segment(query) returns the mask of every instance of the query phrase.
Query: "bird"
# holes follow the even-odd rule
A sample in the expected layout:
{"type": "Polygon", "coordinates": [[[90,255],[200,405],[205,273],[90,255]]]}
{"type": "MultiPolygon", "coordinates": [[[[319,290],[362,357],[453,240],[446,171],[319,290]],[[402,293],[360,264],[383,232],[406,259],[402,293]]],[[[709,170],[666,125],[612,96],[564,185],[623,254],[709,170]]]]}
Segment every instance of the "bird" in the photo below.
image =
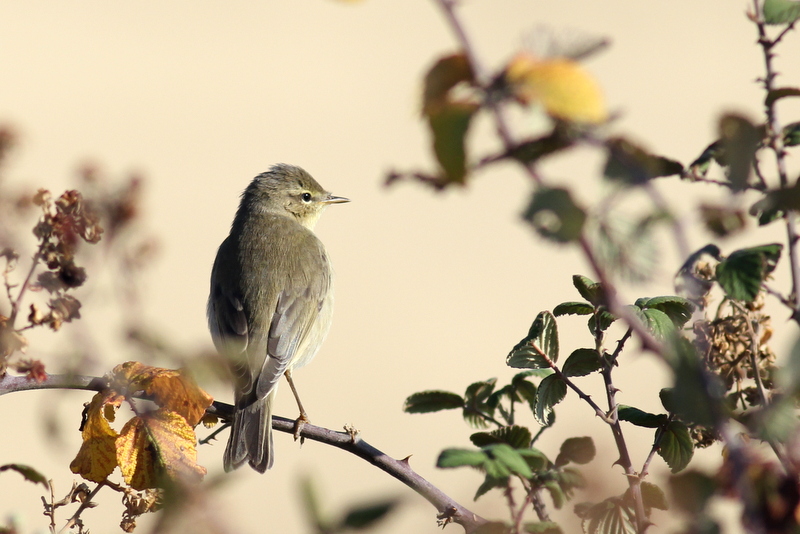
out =
{"type": "Polygon", "coordinates": [[[209,327],[215,347],[227,360],[234,386],[234,412],[223,461],[225,472],[231,471],[246,463],[261,474],[273,466],[272,407],[281,376],[286,376],[301,412],[295,427],[295,440],[308,419],[292,379],[292,371],[308,363],[317,353],[329,330],[333,308],[333,272],[326,249],[313,230],[321,214],[328,205],[349,202],[347,198],[334,196],[323,188],[309,173],[296,165],[278,164],[254,178],[243,192],[228,236],[218,248],[212,270],[207,312],[209,327]]]}

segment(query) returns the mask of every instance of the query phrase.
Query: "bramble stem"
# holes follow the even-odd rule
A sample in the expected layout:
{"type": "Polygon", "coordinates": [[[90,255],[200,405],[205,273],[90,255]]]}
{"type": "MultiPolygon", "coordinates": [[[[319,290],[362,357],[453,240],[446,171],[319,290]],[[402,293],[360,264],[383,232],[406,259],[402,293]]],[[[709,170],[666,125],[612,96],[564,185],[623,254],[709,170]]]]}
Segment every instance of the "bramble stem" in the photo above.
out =
{"type": "MultiPolygon", "coordinates": [[[[350,432],[339,432],[306,423],[300,433],[301,437],[335,447],[351,453],[377,467],[406,485],[431,503],[439,512],[438,519],[444,523],[452,522],[462,526],[467,534],[473,534],[486,520],[459,504],[412,469],[407,458],[399,460],[390,457],[361,439],[357,434],[350,432]]],[[[24,377],[6,375],[0,379],[0,395],[19,391],[43,389],[72,389],[94,391],[103,391],[108,385],[105,378],[79,375],[49,375],[41,382],[32,381],[24,377]]],[[[232,419],[234,409],[232,405],[216,401],[206,411],[225,420],[232,419]]],[[[295,430],[295,420],[273,415],[273,430],[293,434],[295,430]]]]}

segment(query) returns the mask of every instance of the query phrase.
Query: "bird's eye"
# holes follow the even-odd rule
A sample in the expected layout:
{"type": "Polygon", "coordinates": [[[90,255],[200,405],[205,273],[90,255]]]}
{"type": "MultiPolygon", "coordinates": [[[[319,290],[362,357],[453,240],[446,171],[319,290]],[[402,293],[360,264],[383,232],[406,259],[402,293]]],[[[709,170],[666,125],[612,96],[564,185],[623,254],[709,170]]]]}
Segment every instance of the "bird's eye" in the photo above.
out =
{"type": "Polygon", "coordinates": [[[303,193],[301,197],[302,201],[307,203],[311,201],[312,200],[312,196],[310,193],[306,192],[307,193],[303,193]]]}

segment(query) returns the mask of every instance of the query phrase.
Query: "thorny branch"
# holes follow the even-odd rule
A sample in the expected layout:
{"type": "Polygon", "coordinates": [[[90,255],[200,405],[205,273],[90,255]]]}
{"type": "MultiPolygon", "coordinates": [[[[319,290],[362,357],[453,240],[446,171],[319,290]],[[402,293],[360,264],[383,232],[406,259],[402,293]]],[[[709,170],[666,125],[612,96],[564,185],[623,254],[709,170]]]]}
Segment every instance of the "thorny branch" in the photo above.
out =
{"type": "MultiPolygon", "coordinates": [[[[775,81],[777,74],[773,62],[775,55],[773,51],[787,33],[793,29],[795,23],[789,24],[775,39],[770,39],[767,34],[766,24],[763,14],[763,3],[759,0],[753,0],[754,13],[750,17],[756,25],[758,33],[758,43],[762,50],[766,75],[761,79],[765,92],[765,105],[767,141],[767,145],[774,153],[780,186],[784,188],[789,186],[789,181],[786,163],[786,154],[781,125],[776,108],[776,99],[768,98],[775,89],[775,81]]],[[[798,260],[797,245],[798,237],[794,212],[787,210],[783,217],[785,221],[786,227],[792,283],[792,299],[794,303],[793,319],[800,324],[800,300],[797,295],[800,288],[800,264],[798,260]]]]}

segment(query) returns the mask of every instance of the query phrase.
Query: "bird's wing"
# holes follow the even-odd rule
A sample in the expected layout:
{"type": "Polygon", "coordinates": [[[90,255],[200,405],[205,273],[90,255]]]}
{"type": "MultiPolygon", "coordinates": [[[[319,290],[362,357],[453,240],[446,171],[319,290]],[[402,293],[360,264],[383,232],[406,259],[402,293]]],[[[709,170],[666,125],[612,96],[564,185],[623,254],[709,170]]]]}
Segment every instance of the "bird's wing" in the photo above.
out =
{"type": "Polygon", "coordinates": [[[207,312],[212,338],[218,351],[229,359],[229,366],[234,376],[234,381],[237,393],[245,395],[251,391],[253,386],[253,381],[247,359],[247,350],[249,343],[248,324],[241,296],[216,282],[216,277],[212,276],[212,282],[207,312]]]}
{"type": "Polygon", "coordinates": [[[300,290],[293,291],[285,289],[279,295],[275,311],[271,320],[267,344],[267,357],[257,378],[256,391],[256,397],[262,398],[272,391],[294,358],[302,342],[307,336],[316,321],[324,299],[327,293],[327,287],[322,291],[314,291],[308,286],[300,290]]]}

